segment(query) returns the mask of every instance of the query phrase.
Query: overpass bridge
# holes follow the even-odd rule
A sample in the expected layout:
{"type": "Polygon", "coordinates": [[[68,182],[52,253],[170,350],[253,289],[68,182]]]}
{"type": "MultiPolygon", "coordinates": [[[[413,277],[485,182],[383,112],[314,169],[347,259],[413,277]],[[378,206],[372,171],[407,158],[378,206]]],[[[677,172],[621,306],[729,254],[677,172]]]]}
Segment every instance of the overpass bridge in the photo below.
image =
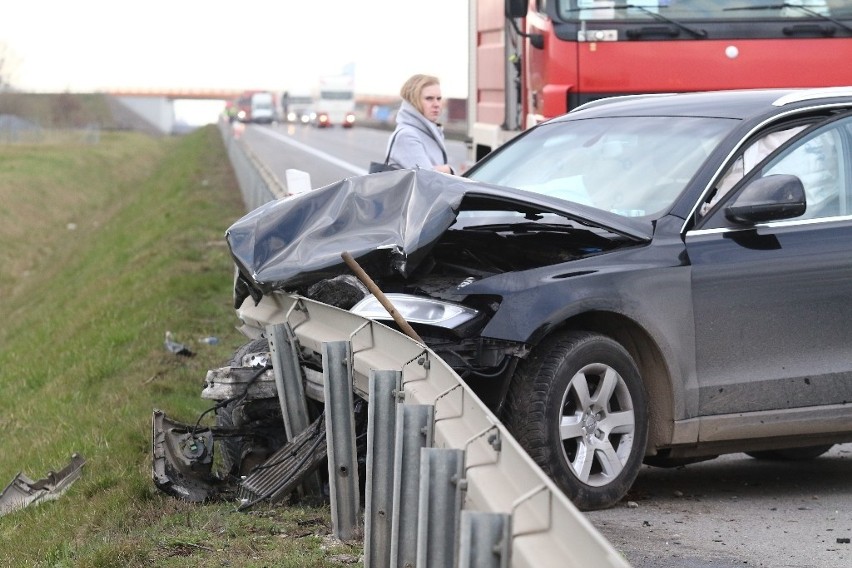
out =
{"type": "Polygon", "coordinates": [[[147,98],[161,98],[169,100],[230,100],[236,98],[245,91],[247,89],[172,89],[150,88],[126,88],[124,89],[109,89],[104,91],[104,94],[116,97],[147,98]]]}
{"type": "MultiPolygon", "coordinates": [[[[186,120],[185,113],[187,108],[200,108],[206,105],[206,112],[213,117],[222,109],[227,101],[234,100],[247,91],[271,91],[279,98],[282,91],[271,89],[231,89],[217,88],[195,89],[145,88],[125,88],[121,89],[107,89],[101,92],[111,97],[136,114],[140,116],[164,134],[175,133],[188,126],[198,126],[196,122],[186,120]]],[[[385,115],[388,110],[397,106],[400,100],[400,96],[363,93],[356,93],[355,98],[356,107],[362,116],[383,119],[374,115],[385,115]],[[375,112],[382,108],[385,112],[375,112]]],[[[466,119],[467,99],[446,99],[448,123],[464,123],[466,119]]]]}
{"type": "MultiPolygon", "coordinates": [[[[161,98],[169,100],[220,100],[224,101],[237,99],[242,93],[258,91],[268,91],[280,96],[283,91],[272,89],[172,89],[153,88],[127,88],[123,89],[108,89],[103,93],[115,97],[140,98],[161,98]]],[[[395,95],[355,94],[356,104],[367,106],[398,104],[400,97],[395,95]]]]}

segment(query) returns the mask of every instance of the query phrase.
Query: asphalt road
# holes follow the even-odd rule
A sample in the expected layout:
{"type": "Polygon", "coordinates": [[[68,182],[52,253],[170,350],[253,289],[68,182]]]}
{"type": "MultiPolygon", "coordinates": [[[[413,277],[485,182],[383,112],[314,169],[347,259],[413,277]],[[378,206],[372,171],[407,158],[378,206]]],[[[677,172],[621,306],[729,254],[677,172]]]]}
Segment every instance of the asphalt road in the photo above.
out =
{"type": "MultiPolygon", "coordinates": [[[[760,462],[741,453],[679,468],[665,469],[644,466],[628,498],[612,509],[587,513],[589,519],[635,568],[727,568],[731,567],[800,568],[852,568],[852,444],[839,445],[820,458],[804,462],[760,462]]],[[[370,161],[383,159],[389,132],[364,128],[323,130],[301,125],[281,125],[269,127],[249,126],[242,135],[257,156],[282,180],[286,169],[293,168],[309,172],[314,189],[348,176],[364,173],[370,161]]],[[[447,143],[451,164],[463,168],[467,157],[464,143],[451,140],[447,143]]]]}
{"type": "Polygon", "coordinates": [[[809,568],[850,568],[852,562],[852,444],[837,445],[820,458],[802,462],[776,462],[756,460],[744,454],[735,454],[679,468],[665,469],[644,466],[628,498],[612,509],[587,513],[587,517],[635,568],[784,567],[809,568]]]}
{"type": "MultiPolygon", "coordinates": [[[[281,124],[272,126],[248,125],[242,133],[243,138],[258,158],[262,160],[280,180],[284,180],[286,170],[291,168],[309,172],[312,188],[322,187],[346,177],[366,174],[370,161],[384,161],[390,131],[359,127],[348,129],[337,127],[322,129],[300,124],[281,124]]],[[[465,143],[454,140],[446,140],[449,163],[458,171],[465,167],[467,152],[465,143]]]]}

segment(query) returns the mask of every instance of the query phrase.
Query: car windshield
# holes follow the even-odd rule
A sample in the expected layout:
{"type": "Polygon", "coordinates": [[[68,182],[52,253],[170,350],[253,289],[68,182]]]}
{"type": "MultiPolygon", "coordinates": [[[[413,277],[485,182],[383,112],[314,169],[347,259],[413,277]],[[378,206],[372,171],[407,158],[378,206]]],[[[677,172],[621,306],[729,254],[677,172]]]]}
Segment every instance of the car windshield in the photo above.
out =
{"type": "Polygon", "coordinates": [[[655,215],[668,209],[719,141],[738,123],[734,119],[656,116],[652,117],[613,117],[554,122],[543,124],[507,145],[488,158],[468,174],[471,179],[552,196],[630,217],[655,215]]]}

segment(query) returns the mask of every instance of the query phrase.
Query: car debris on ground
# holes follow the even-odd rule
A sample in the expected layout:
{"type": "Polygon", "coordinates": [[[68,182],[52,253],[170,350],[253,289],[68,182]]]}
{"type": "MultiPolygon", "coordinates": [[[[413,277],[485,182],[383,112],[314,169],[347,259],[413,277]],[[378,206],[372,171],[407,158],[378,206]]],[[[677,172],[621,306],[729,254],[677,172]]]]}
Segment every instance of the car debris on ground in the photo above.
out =
{"type": "Polygon", "coordinates": [[[83,467],[87,461],[81,455],[74,453],[69,464],[58,472],[49,471],[43,479],[33,480],[22,473],[18,474],[6,487],[0,494],[0,516],[4,515],[29,506],[56,499],[63,495],[74,482],[81,476],[83,467]]]}

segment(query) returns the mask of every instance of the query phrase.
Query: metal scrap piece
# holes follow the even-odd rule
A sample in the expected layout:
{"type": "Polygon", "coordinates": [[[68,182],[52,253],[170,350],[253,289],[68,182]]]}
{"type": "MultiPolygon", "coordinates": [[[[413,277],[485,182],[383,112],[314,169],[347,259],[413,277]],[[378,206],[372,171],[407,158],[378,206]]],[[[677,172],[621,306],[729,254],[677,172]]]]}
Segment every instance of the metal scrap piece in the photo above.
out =
{"type": "Polygon", "coordinates": [[[216,497],[223,488],[223,483],[212,474],[213,450],[213,436],[209,428],[197,428],[169,419],[161,410],[154,410],[152,425],[153,480],[158,489],[173,496],[193,502],[202,502],[216,497]]]}
{"type": "Polygon", "coordinates": [[[326,432],[323,414],[292,440],[277,450],[262,464],[258,466],[242,480],[239,490],[240,503],[239,510],[246,510],[261,501],[267,500],[271,503],[280,502],[310,475],[314,472],[327,456],[326,432]]]}
{"type": "Polygon", "coordinates": [[[32,505],[59,498],[81,475],[83,465],[87,462],[80,454],[74,453],[69,464],[58,472],[49,471],[44,478],[37,480],[32,480],[22,473],[18,474],[0,494],[0,516],[32,505]]]}

